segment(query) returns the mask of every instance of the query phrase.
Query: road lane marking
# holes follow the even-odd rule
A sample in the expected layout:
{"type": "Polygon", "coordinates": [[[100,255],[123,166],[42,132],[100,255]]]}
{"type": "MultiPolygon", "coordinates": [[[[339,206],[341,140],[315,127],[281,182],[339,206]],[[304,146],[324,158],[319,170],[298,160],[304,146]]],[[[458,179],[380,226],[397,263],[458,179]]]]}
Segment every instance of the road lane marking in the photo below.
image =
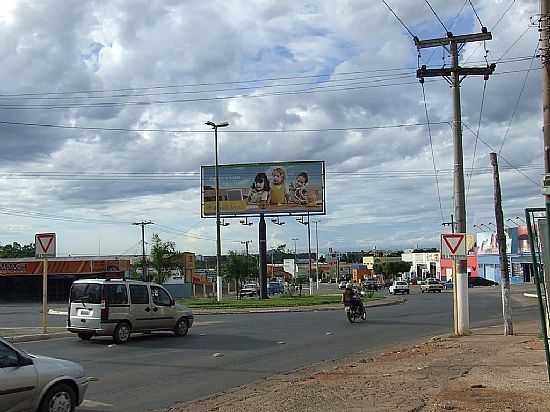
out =
{"type": "Polygon", "coordinates": [[[89,400],[85,399],[80,406],[82,408],[113,408],[113,404],[105,403],[97,401],[89,400]]]}

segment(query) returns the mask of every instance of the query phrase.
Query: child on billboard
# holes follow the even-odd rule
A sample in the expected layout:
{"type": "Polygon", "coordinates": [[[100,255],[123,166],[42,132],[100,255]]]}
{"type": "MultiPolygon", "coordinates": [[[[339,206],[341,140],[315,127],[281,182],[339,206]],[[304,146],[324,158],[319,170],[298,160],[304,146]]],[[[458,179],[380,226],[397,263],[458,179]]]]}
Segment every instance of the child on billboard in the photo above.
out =
{"type": "Polygon", "coordinates": [[[306,205],[308,202],[308,191],[306,187],[308,180],[308,174],[305,172],[301,172],[296,178],[294,183],[290,185],[290,194],[291,202],[297,204],[306,205]]]}
{"type": "Polygon", "coordinates": [[[269,200],[270,186],[266,173],[258,173],[255,178],[254,182],[251,187],[248,194],[248,204],[255,205],[261,208],[265,208],[269,200]]]}
{"type": "Polygon", "coordinates": [[[272,171],[272,178],[270,194],[270,204],[275,205],[280,205],[287,204],[288,200],[288,194],[286,186],[286,171],[281,167],[275,167],[272,171]]]}

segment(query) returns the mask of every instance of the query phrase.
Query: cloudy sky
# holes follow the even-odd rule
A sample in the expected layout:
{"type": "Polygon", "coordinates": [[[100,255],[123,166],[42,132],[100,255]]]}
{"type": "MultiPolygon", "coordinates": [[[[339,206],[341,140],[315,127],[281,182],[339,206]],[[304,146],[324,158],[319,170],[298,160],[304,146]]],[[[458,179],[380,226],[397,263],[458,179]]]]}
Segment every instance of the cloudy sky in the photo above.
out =
{"type": "MultiPolygon", "coordinates": [[[[327,213],[318,224],[320,249],[346,250],[437,246],[442,221],[453,213],[452,172],[453,165],[450,88],[444,79],[426,79],[425,87],[440,194],[437,189],[421,86],[414,77],[419,55],[409,34],[380,0],[301,1],[177,0],[1,0],[0,5],[0,134],[2,142],[0,176],[0,243],[33,241],[35,232],[56,231],[59,255],[134,253],[140,250],[140,229],[130,223],[150,219],[156,225],[147,227],[147,240],[153,232],[177,242],[177,248],[203,254],[215,254],[215,222],[200,218],[200,165],[214,163],[213,136],[204,121],[228,121],[231,126],[220,131],[220,163],[302,160],[325,160],[327,169],[327,213]]],[[[493,191],[488,152],[502,149],[500,161],[505,218],[522,216],[524,208],[541,206],[542,154],[540,72],[540,60],[532,58],[538,42],[536,0],[473,0],[482,23],[493,32],[493,40],[483,44],[467,44],[461,52],[462,65],[483,66],[487,48],[489,62],[498,61],[496,74],[487,82],[482,117],[480,113],[484,79],[471,77],[462,82],[465,168],[471,169],[479,120],[480,129],[471,183],[466,175],[468,225],[494,222],[493,191]]],[[[411,31],[422,39],[445,36],[445,30],[423,0],[387,0],[411,31]]],[[[480,24],[467,1],[431,0],[432,5],[447,28],[456,34],[480,32],[480,24]]],[[[283,227],[268,223],[268,247],[296,242],[299,250],[307,249],[307,229],[293,218],[285,218],[283,227]]],[[[222,231],[224,250],[242,250],[241,240],[253,240],[252,250],[257,250],[257,223],[250,227],[233,220],[222,231]]],[[[419,63],[437,67],[451,63],[442,48],[422,51],[419,63]]]]}

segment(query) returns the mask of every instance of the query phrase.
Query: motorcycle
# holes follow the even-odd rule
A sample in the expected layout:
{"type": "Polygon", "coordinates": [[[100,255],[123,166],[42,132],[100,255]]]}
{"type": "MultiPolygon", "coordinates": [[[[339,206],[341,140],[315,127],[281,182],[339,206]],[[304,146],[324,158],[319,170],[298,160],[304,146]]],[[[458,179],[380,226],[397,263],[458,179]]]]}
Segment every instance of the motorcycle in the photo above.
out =
{"type": "Polygon", "coordinates": [[[355,305],[354,304],[353,310],[350,304],[350,306],[345,306],[345,309],[346,315],[350,323],[353,323],[359,319],[366,320],[366,309],[363,303],[361,302],[355,305]]]}

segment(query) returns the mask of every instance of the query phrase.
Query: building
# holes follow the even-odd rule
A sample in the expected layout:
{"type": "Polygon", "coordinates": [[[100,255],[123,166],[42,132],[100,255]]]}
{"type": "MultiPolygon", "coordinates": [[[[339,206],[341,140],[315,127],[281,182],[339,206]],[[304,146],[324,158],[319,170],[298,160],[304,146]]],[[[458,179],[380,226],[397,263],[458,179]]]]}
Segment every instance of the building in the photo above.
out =
{"type": "Polygon", "coordinates": [[[352,281],[355,283],[359,283],[363,281],[363,280],[367,278],[372,277],[373,271],[373,270],[368,268],[367,265],[356,264],[352,264],[351,266],[352,276],[352,281]]]}
{"type": "Polygon", "coordinates": [[[441,278],[440,255],[439,251],[428,251],[408,250],[400,256],[402,261],[411,263],[411,267],[408,278],[412,279],[423,280],[429,277],[441,278]]]}
{"type": "MultiPolygon", "coordinates": [[[[48,259],[48,300],[55,301],[68,301],[70,287],[75,280],[89,278],[120,278],[129,277],[131,272],[131,256],[91,256],[89,257],[60,257],[48,259]]],[[[0,300],[29,300],[40,301],[42,297],[43,267],[43,260],[34,258],[21,258],[15,259],[0,259],[0,300]]]]}
{"type": "MultiPolygon", "coordinates": [[[[509,228],[505,230],[507,255],[511,283],[517,283],[532,282],[534,277],[534,271],[529,242],[528,237],[528,231],[526,226],[509,228]]],[[[501,279],[500,259],[499,254],[496,233],[492,232],[481,232],[477,234],[477,263],[479,276],[500,283],[501,279]]]]}

